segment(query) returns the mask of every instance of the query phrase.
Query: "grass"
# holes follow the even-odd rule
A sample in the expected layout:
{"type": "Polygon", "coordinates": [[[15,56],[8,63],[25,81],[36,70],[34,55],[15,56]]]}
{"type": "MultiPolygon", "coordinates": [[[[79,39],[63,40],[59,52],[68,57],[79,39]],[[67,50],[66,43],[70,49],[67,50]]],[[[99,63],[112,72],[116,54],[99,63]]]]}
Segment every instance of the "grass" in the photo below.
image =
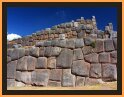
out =
{"type": "Polygon", "coordinates": [[[32,86],[18,87],[10,87],[6,89],[9,90],[117,90],[117,82],[106,82],[106,83],[94,85],[93,86],[89,86],[75,87],[40,87],[32,86]]]}

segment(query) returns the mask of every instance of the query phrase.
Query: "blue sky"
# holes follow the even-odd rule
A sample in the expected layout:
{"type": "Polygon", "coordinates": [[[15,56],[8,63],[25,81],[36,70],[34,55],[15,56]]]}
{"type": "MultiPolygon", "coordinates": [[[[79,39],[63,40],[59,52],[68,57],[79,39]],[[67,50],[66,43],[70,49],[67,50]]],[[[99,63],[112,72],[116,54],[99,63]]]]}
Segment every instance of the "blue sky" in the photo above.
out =
{"type": "Polygon", "coordinates": [[[86,19],[91,19],[92,16],[96,16],[97,24],[98,28],[103,30],[106,25],[110,22],[113,23],[114,29],[115,30],[117,30],[117,8],[111,7],[93,7],[89,8],[85,7],[79,8],[60,8],[56,7],[52,8],[34,7],[8,7],[7,10],[7,33],[10,34],[12,33],[17,34],[21,36],[31,35],[33,33],[39,30],[45,29],[55,25],[58,24],[65,22],[70,22],[72,20],[77,20],[75,19],[79,18],[83,16],[86,19]]]}

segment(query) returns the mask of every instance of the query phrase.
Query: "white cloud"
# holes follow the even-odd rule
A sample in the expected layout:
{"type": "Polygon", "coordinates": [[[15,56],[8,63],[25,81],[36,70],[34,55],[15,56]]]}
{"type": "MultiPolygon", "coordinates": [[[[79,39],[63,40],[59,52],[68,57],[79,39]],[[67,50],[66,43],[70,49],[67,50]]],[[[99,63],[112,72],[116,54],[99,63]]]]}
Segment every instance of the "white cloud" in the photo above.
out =
{"type": "Polygon", "coordinates": [[[7,40],[12,41],[10,40],[21,38],[21,36],[20,35],[11,33],[12,34],[8,34],[7,36],[7,40]]]}

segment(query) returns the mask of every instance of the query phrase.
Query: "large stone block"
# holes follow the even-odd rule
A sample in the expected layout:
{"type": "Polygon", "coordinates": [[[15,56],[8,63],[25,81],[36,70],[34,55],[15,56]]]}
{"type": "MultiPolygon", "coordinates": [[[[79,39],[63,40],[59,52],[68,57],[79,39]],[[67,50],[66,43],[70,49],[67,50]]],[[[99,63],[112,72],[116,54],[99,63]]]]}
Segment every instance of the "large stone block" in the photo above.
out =
{"type": "Polygon", "coordinates": [[[84,55],[86,55],[92,53],[93,53],[93,47],[89,46],[84,46],[82,49],[84,55]]]}
{"type": "Polygon", "coordinates": [[[25,48],[18,48],[19,54],[19,58],[23,57],[24,55],[25,57],[25,48]]]}
{"type": "Polygon", "coordinates": [[[29,54],[29,49],[27,47],[25,50],[25,56],[28,56],[29,54]]]}
{"type": "Polygon", "coordinates": [[[21,75],[21,81],[26,84],[30,85],[31,83],[31,72],[29,72],[25,71],[27,72],[22,72],[21,75]]]}
{"type": "Polygon", "coordinates": [[[24,83],[16,81],[15,84],[16,87],[24,87],[26,85],[24,83]]]}
{"type": "Polygon", "coordinates": [[[36,69],[38,70],[33,71],[31,77],[32,75],[32,83],[33,85],[42,86],[47,86],[49,78],[49,71],[46,69],[47,70],[43,69],[45,70],[41,69],[36,69]]]}
{"type": "Polygon", "coordinates": [[[84,46],[84,40],[82,39],[76,39],[75,42],[75,46],[76,48],[80,48],[84,46]]]}
{"type": "Polygon", "coordinates": [[[7,56],[7,63],[11,61],[11,57],[7,56]]]}
{"type": "Polygon", "coordinates": [[[12,55],[13,49],[7,49],[7,55],[10,56],[12,55]]]}
{"type": "Polygon", "coordinates": [[[43,47],[44,45],[44,41],[39,41],[41,42],[36,42],[36,45],[34,46],[39,47],[43,47]]]}
{"type": "Polygon", "coordinates": [[[110,61],[110,53],[102,52],[104,53],[100,53],[99,56],[99,62],[105,63],[109,63],[110,61]]]}
{"type": "Polygon", "coordinates": [[[96,53],[90,53],[92,54],[85,55],[84,58],[87,62],[95,63],[99,62],[98,58],[98,54],[96,53]]]}
{"type": "Polygon", "coordinates": [[[74,87],[75,85],[75,76],[71,74],[71,69],[63,69],[62,83],[62,86],[65,87],[74,87]]]}
{"type": "Polygon", "coordinates": [[[50,69],[50,74],[49,79],[53,81],[61,81],[62,71],[61,69],[52,69],[51,71],[50,69]]]}
{"type": "Polygon", "coordinates": [[[113,51],[110,53],[111,59],[111,63],[115,63],[116,65],[117,61],[117,51],[113,51]]]}
{"type": "Polygon", "coordinates": [[[11,58],[11,60],[17,60],[19,57],[19,51],[16,47],[15,50],[14,48],[10,56],[11,58]]]}
{"type": "Polygon", "coordinates": [[[59,47],[66,47],[67,46],[66,43],[66,39],[64,40],[58,40],[57,45],[59,47]]]}
{"type": "Polygon", "coordinates": [[[16,75],[16,69],[17,61],[12,61],[8,63],[7,66],[7,78],[11,78],[12,79],[13,78],[14,79],[16,75]]]}
{"type": "Polygon", "coordinates": [[[51,41],[44,41],[44,46],[49,47],[47,46],[51,46],[51,41]]]}
{"type": "Polygon", "coordinates": [[[72,58],[73,54],[73,51],[69,49],[66,49],[66,48],[62,50],[60,54],[57,58],[57,62],[56,66],[59,68],[70,68],[72,64],[73,56],[72,58]]]}
{"type": "Polygon", "coordinates": [[[49,81],[48,84],[49,87],[61,87],[61,82],[53,81],[49,81]]]}
{"type": "Polygon", "coordinates": [[[86,34],[86,32],[81,30],[82,31],[78,30],[80,32],[77,33],[77,37],[80,38],[84,38],[86,34]]]}
{"type": "Polygon", "coordinates": [[[84,40],[85,45],[88,46],[93,45],[91,44],[95,43],[95,40],[93,38],[89,37],[85,37],[84,40]]]}
{"type": "Polygon", "coordinates": [[[110,51],[114,50],[113,40],[109,39],[105,40],[104,42],[105,46],[104,44],[105,50],[106,51],[110,51]]]}
{"type": "Polygon", "coordinates": [[[37,59],[35,57],[29,56],[28,55],[27,62],[27,70],[34,70],[37,63],[37,59]]]}
{"type": "Polygon", "coordinates": [[[88,76],[85,80],[85,86],[90,86],[100,84],[100,83],[99,79],[88,78],[88,76]]]}
{"type": "Polygon", "coordinates": [[[15,85],[15,79],[7,79],[7,87],[14,87],[15,85]]]}
{"type": "Polygon", "coordinates": [[[74,53],[73,60],[76,60],[83,59],[83,54],[81,48],[77,48],[79,49],[74,49],[74,53]]]}
{"type": "Polygon", "coordinates": [[[45,57],[39,57],[37,60],[36,68],[39,69],[43,68],[47,68],[47,58],[45,57]]]}
{"type": "Polygon", "coordinates": [[[61,50],[61,48],[59,47],[52,47],[51,50],[51,56],[58,56],[60,54],[61,50]]]}
{"type": "Polygon", "coordinates": [[[21,73],[22,75],[21,71],[16,71],[16,78],[14,78],[18,81],[21,81],[21,75],[22,77],[21,73]]]}
{"type": "Polygon", "coordinates": [[[77,76],[76,81],[76,87],[79,87],[84,86],[85,78],[86,77],[83,77],[77,76]]]}
{"type": "Polygon", "coordinates": [[[45,52],[45,47],[40,47],[39,50],[39,57],[43,57],[45,52]]]}
{"type": "Polygon", "coordinates": [[[56,58],[54,57],[49,57],[47,61],[47,68],[56,68],[56,58]]]}
{"type": "Polygon", "coordinates": [[[81,76],[89,76],[90,64],[82,60],[77,60],[79,61],[74,61],[72,67],[72,74],[78,75],[81,76]]]}
{"type": "Polygon", "coordinates": [[[102,73],[103,77],[103,80],[106,81],[113,81],[117,80],[117,70],[116,65],[112,64],[102,64],[102,69],[103,75],[102,73]]]}
{"type": "Polygon", "coordinates": [[[113,41],[115,49],[117,50],[117,38],[114,38],[113,41]]]}
{"type": "Polygon", "coordinates": [[[34,47],[30,48],[30,55],[36,57],[40,56],[39,55],[39,48],[37,47],[34,47]]]}
{"type": "Polygon", "coordinates": [[[71,48],[71,49],[75,48],[75,40],[73,39],[68,39],[67,41],[66,39],[66,44],[67,48],[71,48]]]}
{"type": "Polygon", "coordinates": [[[18,62],[17,65],[16,70],[23,71],[27,70],[27,61],[28,57],[26,56],[23,57],[19,59],[18,58],[18,62]]]}
{"type": "Polygon", "coordinates": [[[52,47],[46,47],[45,49],[44,56],[49,57],[52,55],[52,47]]]}
{"type": "Polygon", "coordinates": [[[104,50],[104,40],[102,39],[97,39],[95,43],[95,45],[94,52],[99,53],[99,52],[103,52],[104,50]]]}
{"type": "Polygon", "coordinates": [[[101,64],[97,63],[92,63],[90,69],[90,77],[95,78],[100,78],[101,76],[101,72],[102,72],[101,68],[101,64]]]}

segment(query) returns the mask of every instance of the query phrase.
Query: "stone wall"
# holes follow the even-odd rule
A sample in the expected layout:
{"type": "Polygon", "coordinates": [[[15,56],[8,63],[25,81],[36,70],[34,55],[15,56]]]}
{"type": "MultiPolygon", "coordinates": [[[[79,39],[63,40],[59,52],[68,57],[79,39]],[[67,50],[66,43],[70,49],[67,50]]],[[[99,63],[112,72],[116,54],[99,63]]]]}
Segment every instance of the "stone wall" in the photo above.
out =
{"type": "Polygon", "coordinates": [[[117,79],[117,49],[117,38],[109,39],[95,39],[88,37],[84,38],[62,39],[47,40],[47,41],[38,42],[35,46],[18,48],[12,48],[7,50],[7,86],[23,86],[28,85],[41,86],[45,86],[66,87],[70,87],[99,84],[100,83],[112,81],[116,81],[117,79]]]}

